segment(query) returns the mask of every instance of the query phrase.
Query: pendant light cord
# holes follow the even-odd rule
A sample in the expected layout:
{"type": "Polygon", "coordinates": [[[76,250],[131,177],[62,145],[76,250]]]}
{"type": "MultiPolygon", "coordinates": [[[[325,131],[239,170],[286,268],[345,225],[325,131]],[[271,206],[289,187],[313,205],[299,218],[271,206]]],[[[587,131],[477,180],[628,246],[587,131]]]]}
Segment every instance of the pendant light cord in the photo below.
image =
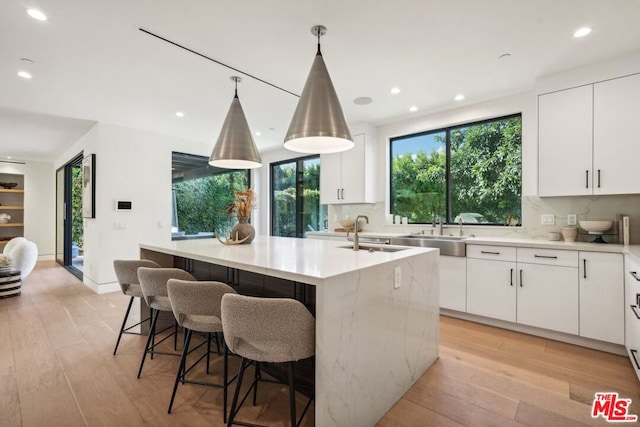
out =
{"type": "Polygon", "coordinates": [[[170,44],[201,57],[217,64],[223,66],[246,76],[254,79],[275,88],[294,96],[299,98],[300,95],[253,75],[238,69],[194,50],[179,44],[168,39],[153,33],[143,28],[139,28],[140,31],[151,36],[170,44]]]}
{"type": "Polygon", "coordinates": [[[322,31],[318,30],[317,35],[318,42],[317,43],[317,55],[322,56],[321,49],[320,40],[321,36],[321,32],[322,31]]]}

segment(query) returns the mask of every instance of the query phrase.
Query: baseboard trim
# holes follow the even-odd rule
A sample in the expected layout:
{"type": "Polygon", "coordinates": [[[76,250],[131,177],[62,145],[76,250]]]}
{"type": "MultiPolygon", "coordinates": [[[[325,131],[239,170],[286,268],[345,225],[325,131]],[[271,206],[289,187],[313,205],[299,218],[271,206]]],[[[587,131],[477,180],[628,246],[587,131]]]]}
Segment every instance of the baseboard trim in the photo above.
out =
{"type": "Polygon", "coordinates": [[[97,294],[103,294],[120,291],[121,290],[118,282],[113,282],[109,283],[99,284],[95,282],[85,275],[84,275],[83,279],[83,283],[97,294]]]}
{"type": "Polygon", "coordinates": [[[614,354],[624,356],[628,356],[624,346],[577,336],[575,335],[538,328],[490,318],[443,308],[440,308],[441,315],[457,318],[513,331],[541,337],[589,348],[614,354]]]}

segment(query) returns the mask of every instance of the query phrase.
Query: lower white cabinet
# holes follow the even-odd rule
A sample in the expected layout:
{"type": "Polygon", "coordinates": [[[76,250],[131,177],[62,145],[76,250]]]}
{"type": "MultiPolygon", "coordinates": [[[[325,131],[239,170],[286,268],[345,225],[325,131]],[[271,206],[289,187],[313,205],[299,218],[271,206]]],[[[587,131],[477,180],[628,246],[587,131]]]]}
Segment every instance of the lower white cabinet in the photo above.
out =
{"type": "Polygon", "coordinates": [[[580,319],[579,332],[580,336],[624,345],[624,287],[623,256],[619,254],[580,251],[579,256],[580,261],[579,284],[580,319]]]}
{"type": "Polygon", "coordinates": [[[512,322],[516,322],[516,296],[515,275],[516,263],[507,261],[467,258],[467,312],[478,315],[512,322]]]}
{"type": "Polygon", "coordinates": [[[439,257],[440,263],[440,307],[463,312],[466,311],[466,267],[467,259],[464,257],[442,256],[439,257]]]}
{"type": "Polygon", "coordinates": [[[518,263],[517,318],[517,323],[572,334],[578,334],[578,286],[577,267],[572,267],[538,264],[518,263]]]}
{"type": "Polygon", "coordinates": [[[640,309],[637,295],[640,294],[640,264],[633,260],[627,257],[625,280],[625,301],[624,305],[625,321],[625,346],[634,369],[640,380],[640,309]]]}

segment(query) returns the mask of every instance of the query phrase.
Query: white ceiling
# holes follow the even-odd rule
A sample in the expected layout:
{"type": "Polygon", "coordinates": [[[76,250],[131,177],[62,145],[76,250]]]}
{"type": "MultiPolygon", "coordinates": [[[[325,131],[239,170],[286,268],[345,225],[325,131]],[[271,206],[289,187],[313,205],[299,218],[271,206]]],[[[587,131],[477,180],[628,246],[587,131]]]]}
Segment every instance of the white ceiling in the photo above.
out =
{"type": "MultiPolygon", "coordinates": [[[[315,54],[315,40],[309,29],[319,23],[329,28],[322,40],[323,54],[348,121],[377,123],[450,108],[532,88],[535,78],[640,50],[640,1],[636,0],[312,0],[3,0],[0,4],[0,157],[52,160],[96,122],[101,121],[199,140],[212,148],[234,93],[229,77],[238,73],[140,32],[143,28],[298,94],[301,90],[315,54]],[[31,81],[16,77],[21,58],[33,59],[31,81]],[[37,7],[50,17],[45,23],[34,20],[25,13],[28,7],[37,7]],[[583,25],[593,26],[593,33],[582,39],[572,38],[573,31],[583,25]],[[370,96],[374,103],[364,106],[354,105],[353,98],[370,96]],[[388,92],[393,85],[403,89],[397,96],[388,92]],[[467,97],[460,103],[452,99],[459,92],[467,97]],[[497,59],[503,53],[511,53],[510,60],[497,59]],[[409,114],[410,105],[417,105],[420,111],[409,114]],[[186,114],[181,120],[174,115],[179,109],[186,114]]],[[[238,92],[252,130],[263,134],[255,139],[261,152],[281,145],[298,98],[245,76],[238,92]]]]}

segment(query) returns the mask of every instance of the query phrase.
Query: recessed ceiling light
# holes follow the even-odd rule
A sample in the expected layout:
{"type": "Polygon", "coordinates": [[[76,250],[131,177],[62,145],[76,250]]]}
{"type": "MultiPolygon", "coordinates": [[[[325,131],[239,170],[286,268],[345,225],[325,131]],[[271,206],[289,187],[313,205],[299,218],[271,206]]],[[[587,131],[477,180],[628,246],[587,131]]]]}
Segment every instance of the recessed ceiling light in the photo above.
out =
{"type": "Polygon", "coordinates": [[[176,116],[181,118],[184,117],[184,113],[180,111],[177,111],[175,114],[176,116]]]}
{"type": "Polygon", "coordinates": [[[581,28],[580,28],[574,32],[574,37],[577,38],[583,37],[589,34],[592,30],[590,27],[583,27],[581,28]]]}
{"type": "Polygon", "coordinates": [[[256,136],[258,137],[262,135],[261,132],[256,132],[255,135],[256,136]]]}
{"type": "Polygon", "coordinates": [[[47,16],[42,12],[40,10],[34,9],[28,9],[27,12],[31,17],[37,20],[41,21],[45,21],[47,20],[47,16]]]}
{"type": "Polygon", "coordinates": [[[409,109],[410,112],[416,112],[418,109],[418,107],[416,106],[411,106],[409,109]]]}
{"type": "Polygon", "coordinates": [[[390,91],[391,94],[397,94],[401,92],[401,90],[397,87],[393,87],[390,91]]]}
{"type": "Polygon", "coordinates": [[[454,99],[456,100],[454,101],[460,101],[465,99],[464,95],[463,94],[459,94],[457,95],[456,95],[454,99]]]}
{"type": "Polygon", "coordinates": [[[7,159],[12,159],[12,157],[11,156],[7,156],[7,159]]]}
{"type": "Polygon", "coordinates": [[[27,79],[31,79],[32,77],[32,75],[26,71],[22,70],[20,71],[18,71],[17,75],[22,78],[27,79]]]}
{"type": "Polygon", "coordinates": [[[366,105],[372,103],[372,98],[368,97],[359,97],[357,98],[356,98],[352,101],[357,105],[366,105]]]}

